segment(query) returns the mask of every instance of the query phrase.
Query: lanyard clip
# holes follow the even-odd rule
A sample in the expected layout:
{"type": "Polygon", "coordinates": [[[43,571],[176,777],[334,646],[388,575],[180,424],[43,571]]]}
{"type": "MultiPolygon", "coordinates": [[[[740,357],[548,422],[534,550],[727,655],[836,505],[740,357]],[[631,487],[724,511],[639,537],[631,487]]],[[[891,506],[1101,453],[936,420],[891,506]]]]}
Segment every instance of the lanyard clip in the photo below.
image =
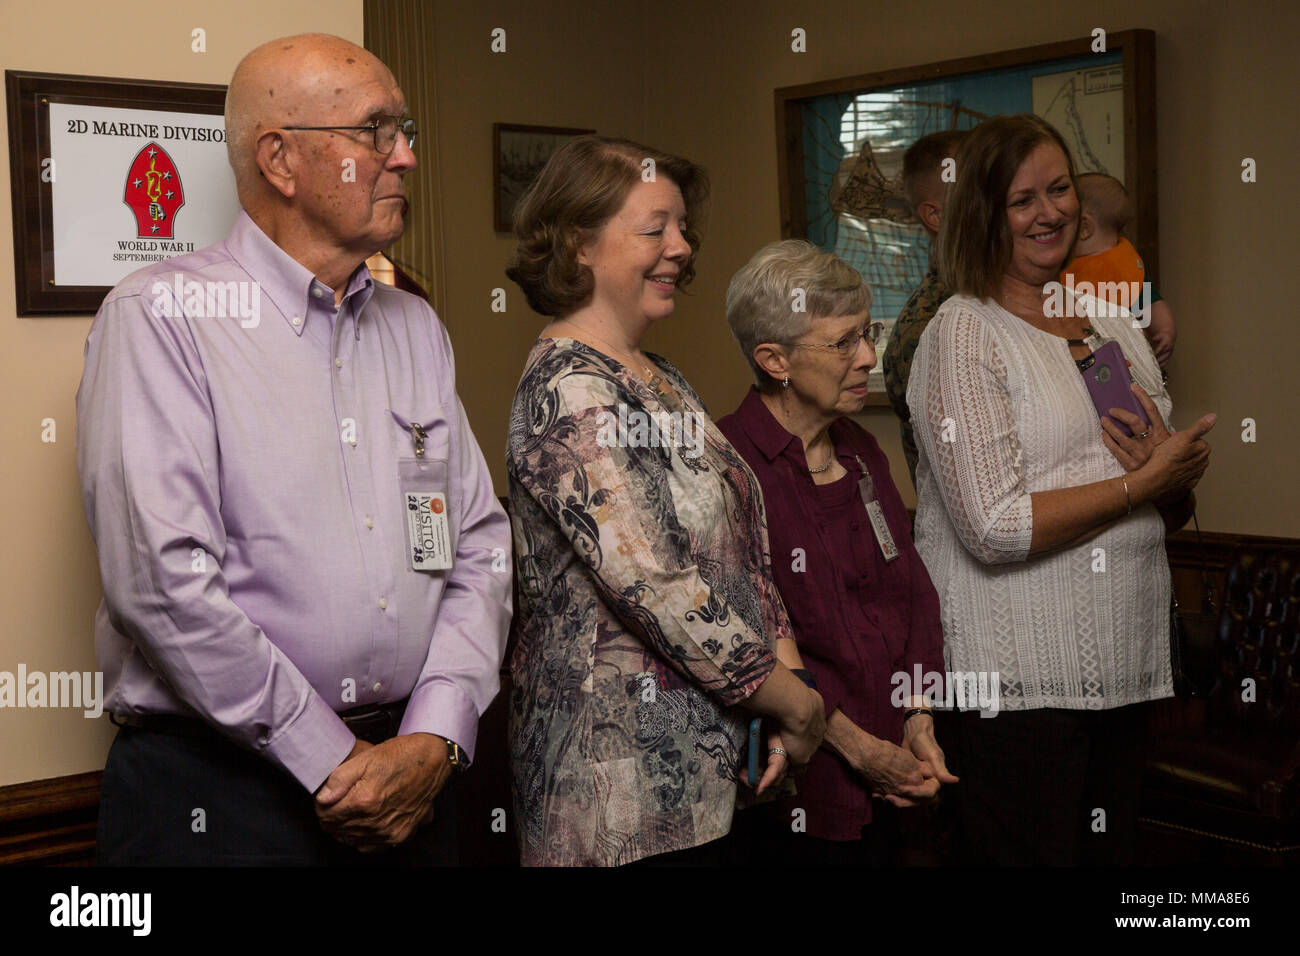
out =
{"type": "Polygon", "coordinates": [[[855,453],[854,457],[862,476],[859,482],[859,487],[865,504],[876,499],[873,480],[869,471],[859,456],[855,453]]]}
{"type": "Polygon", "coordinates": [[[411,426],[414,437],[414,444],[415,456],[423,459],[425,450],[425,441],[427,434],[423,426],[417,423],[411,426]]]}

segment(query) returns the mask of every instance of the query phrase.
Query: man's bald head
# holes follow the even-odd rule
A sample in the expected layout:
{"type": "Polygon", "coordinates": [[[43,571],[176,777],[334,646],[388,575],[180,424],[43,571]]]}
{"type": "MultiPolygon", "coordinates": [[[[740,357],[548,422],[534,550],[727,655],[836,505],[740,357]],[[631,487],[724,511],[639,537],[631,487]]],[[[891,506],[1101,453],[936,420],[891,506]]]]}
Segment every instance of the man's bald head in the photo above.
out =
{"type": "Polygon", "coordinates": [[[228,88],[225,111],[228,157],[233,168],[241,204],[249,208],[266,185],[260,181],[255,153],[258,138],[264,130],[296,125],[353,124],[347,113],[360,83],[377,78],[391,86],[396,85],[388,68],[368,51],[344,39],[326,34],[304,34],[273,40],[254,49],[238,64],[228,88]]]}

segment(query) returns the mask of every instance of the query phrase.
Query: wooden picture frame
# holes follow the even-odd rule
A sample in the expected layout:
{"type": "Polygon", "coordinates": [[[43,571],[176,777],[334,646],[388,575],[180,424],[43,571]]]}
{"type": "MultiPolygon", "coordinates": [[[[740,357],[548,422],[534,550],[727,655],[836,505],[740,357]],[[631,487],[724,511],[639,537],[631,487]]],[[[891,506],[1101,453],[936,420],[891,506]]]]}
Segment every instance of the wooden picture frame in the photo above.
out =
{"type": "MultiPolygon", "coordinates": [[[[939,129],[972,126],[983,116],[1023,110],[1001,109],[980,113],[958,99],[951,102],[928,101],[925,96],[948,86],[968,92],[987,90],[989,99],[1018,100],[1022,83],[1029,82],[1032,103],[1034,77],[1045,82],[1056,73],[1083,72],[1089,77],[1105,70],[1097,91],[1122,100],[1122,171],[1106,169],[1122,179],[1134,204],[1135,218],[1125,231],[1144,261],[1148,278],[1155,283],[1159,266],[1155,89],[1155,34],[1147,29],[1105,33],[1101,51],[1096,36],[776,89],[774,99],[782,238],[806,238],[825,249],[831,229],[826,224],[826,210],[835,204],[839,187],[852,183],[865,164],[879,193],[868,207],[885,215],[857,220],[868,225],[889,218],[902,222],[913,213],[897,193],[897,178],[882,173],[866,137],[844,152],[844,159],[856,161],[854,173],[846,176],[844,161],[826,180],[825,171],[833,157],[826,150],[857,135],[856,117],[869,109],[905,106],[944,124],[921,129],[905,140],[888,145],[900,167],[902,149],[918,136],[939,129]],[[836,116],[837,104],[842,101],[854,106],[853,129],[845,129],[848,113],[836,116]],[[1122,92],[1106,78],[1122,77],[1122,92]],[[842,120],[839,129],[831,128],[836,117],[842,120]],[[810,182],[809,168],[818,171],[810,182]]],[[[883,341],[882,360],[873,371],[867,406],[889,406],[881,374],[888,337],[883,341]]],[[[886,321],[886,336],[891,333],[900,291],[891,289],[886,314],[875,314],[881,298],[876,280],[859,268],[877,293],[872,316],[886,321]]],[[[915,263],[905,270],[890,262],[889,268],[910,279],[915,263]]],[[[898,245],[881,241],[878,247],[895,251],[898,245]]],[[[1080,172],[1092,168],[1075,157],[1080,172]]],[[[1105,141],[1112,142],[1108,126],[1105,141]]],[[[1079,142],[1088,143],[1082,131],[1079,142]]]]}
{"type": "MultiPolygon", "coordinates": [[[[53,191],[56,184],[46,171],[51,168],[51,103],[191,114],[222,114],[226,87],[221,85],[39,73],[5,70],[9,138],[17,312],[20,317],[95,313],[112,285],[56,285],[53,191]]],[[[203,184],[195,182],[192,189],[197,192],[203,184]]]]}
{"type": "Polygon", "coordinates": [[[495,123],[493,127],[493,205],[494,229],[498,232],[513,232],[513,206],[544,165],[551,154],[568,140],[576,136],[595,133],[594,129],[570,128],[515,124],[495,123]]]}

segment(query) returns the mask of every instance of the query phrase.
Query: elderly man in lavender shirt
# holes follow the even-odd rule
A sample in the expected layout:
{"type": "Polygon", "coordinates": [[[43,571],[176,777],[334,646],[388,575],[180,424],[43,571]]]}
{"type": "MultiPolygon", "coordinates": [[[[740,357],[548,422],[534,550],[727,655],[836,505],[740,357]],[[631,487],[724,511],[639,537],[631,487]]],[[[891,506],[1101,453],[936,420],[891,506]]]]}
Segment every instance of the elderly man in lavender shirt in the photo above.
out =
{"type": "Polygon", "coordinates": [[[423,300],[374,282],[363,261],[401,236],[404,225],[403,175],[417,165],[403,95],[389,70],[368,52],[336,37],[308,35],[275,40],[251,52],[234,72],[225,106],[229,151],[243,210],[225,242],[133,273],[108,295],[90,330],[78,397],[78,461],[86,513],[98,548],[104,596],[95,621],[96,647],[108,684],[107,708],[121,726],[105,770],[100,817],[100,863],[454,863],[454,821],[447,782],[473,758],[478,718],[495,695],[510,615],[510,528],[457,395],[448,333],[423,300]]]}

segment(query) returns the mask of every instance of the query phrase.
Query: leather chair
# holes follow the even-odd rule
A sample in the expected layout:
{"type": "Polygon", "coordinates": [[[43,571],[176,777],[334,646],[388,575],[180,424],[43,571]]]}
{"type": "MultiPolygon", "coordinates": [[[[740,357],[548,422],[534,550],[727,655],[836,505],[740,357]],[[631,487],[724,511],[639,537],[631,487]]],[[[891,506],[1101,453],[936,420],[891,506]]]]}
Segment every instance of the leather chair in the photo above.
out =
{"type": "Polygon", "coordinates": [[[1236,550],[1229,562],[1222,610],[1201,629],[1191,614],[1184,665],[1194,697],[1162,702],[1148,761],[1143,799],[1144,839],[1152,843],[1143,854],[1154,862],[1207,862],[1291,866],[1300,861],[1300,547],[1262,551],[1236,550]]]}

